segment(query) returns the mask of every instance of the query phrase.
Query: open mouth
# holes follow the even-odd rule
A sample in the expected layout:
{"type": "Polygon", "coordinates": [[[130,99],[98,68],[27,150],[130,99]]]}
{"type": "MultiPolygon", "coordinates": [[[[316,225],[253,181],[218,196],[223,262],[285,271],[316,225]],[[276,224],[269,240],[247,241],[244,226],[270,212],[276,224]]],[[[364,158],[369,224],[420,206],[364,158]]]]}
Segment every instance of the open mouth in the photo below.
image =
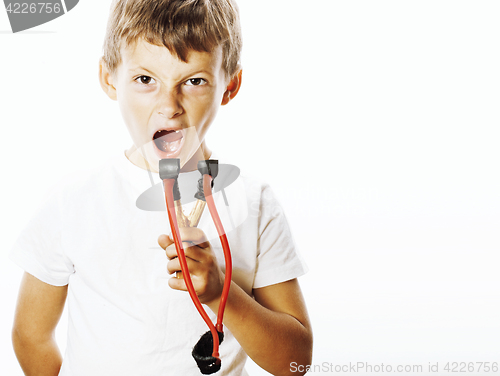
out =
{"type": "Polygon", "coordinates": [[[156,146],[157,150],[162,158],[169,157],[173,157],[177,155],[180,151],[184,139],[183,134],[180,130],[159,130],[154,134],[153,139],[154,143],[156,146]]]}

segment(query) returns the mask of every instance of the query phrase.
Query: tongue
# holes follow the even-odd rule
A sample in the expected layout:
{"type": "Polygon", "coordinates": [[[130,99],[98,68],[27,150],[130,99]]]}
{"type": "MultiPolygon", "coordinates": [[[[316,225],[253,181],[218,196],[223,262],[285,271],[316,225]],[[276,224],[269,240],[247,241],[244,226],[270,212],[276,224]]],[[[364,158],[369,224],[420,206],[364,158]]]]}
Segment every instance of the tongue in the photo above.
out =
{"type": "Polygon", "coordinates": [[[154,141],[157,146],[160,150],[167,151],[175,151],[179,146],[179,142],[183,137],[181,131],[171,131],[164,130],[157,132],[154,136],[154,141]]]}

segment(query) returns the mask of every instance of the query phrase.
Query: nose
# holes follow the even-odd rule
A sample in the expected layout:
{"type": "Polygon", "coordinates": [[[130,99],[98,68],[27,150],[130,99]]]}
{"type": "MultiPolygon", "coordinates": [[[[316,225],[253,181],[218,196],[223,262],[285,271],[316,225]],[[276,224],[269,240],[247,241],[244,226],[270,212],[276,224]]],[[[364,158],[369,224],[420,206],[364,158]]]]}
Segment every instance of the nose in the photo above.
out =
{"type": "Polygon", "coordinates": [[[160,93],[158,113],[161,116],[170,119],[177,117],[183,113],[183,109],[180,103],[178,94],[173,91],[167,91],[165,90],[160,93]]]}

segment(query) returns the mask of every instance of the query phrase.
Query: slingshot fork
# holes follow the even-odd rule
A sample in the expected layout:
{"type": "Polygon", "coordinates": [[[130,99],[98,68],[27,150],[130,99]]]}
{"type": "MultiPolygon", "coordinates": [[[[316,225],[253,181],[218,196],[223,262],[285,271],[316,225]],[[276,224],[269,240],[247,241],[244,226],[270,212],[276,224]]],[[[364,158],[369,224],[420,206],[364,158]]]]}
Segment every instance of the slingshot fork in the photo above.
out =
{"type": "Polygon", "coordinates": [[[177,220],[180,227],[197,227],[198,225],[206,205],[206,202],[198,198],[190,213],[187,217],[184,213],[180,200],[175,200],[175,207],[177,220]]]}

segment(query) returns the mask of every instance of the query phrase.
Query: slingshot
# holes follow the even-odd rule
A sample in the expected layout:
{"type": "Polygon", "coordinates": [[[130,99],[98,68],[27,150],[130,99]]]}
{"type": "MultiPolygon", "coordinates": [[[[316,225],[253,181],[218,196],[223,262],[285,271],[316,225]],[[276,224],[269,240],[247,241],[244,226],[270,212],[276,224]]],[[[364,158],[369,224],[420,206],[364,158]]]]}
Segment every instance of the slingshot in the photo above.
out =
{"type": "Polygon", "coordinates": [[[223,316],[231,282],[232,264],[229,246],[225,232],[215,206],[212,194],[213,182],[218,174],[218,160],[198,161],[198,169],[202,175],[198,182],[198,190],[195,196],[198,200],[187,218],[184,214],[180,201],[180,193],[177,180],[180,170],[180,159],[162,159],[159,163],[159,173],[163,183],[168,216],[173,237],[183,276],[191,299],[210,330],[203,335],[193,349],[192,354],[202,374],[211,374],[220,370],[221,364],[219,353],[219,345],[223,340],[223,316]],[[223,289],[219,306],[216,325],[214,326],[204,309],[194,289],[188,267],[178,227],[197,227],[206,203],[220,238],[224,253],[226,269],[223,289]]]}

